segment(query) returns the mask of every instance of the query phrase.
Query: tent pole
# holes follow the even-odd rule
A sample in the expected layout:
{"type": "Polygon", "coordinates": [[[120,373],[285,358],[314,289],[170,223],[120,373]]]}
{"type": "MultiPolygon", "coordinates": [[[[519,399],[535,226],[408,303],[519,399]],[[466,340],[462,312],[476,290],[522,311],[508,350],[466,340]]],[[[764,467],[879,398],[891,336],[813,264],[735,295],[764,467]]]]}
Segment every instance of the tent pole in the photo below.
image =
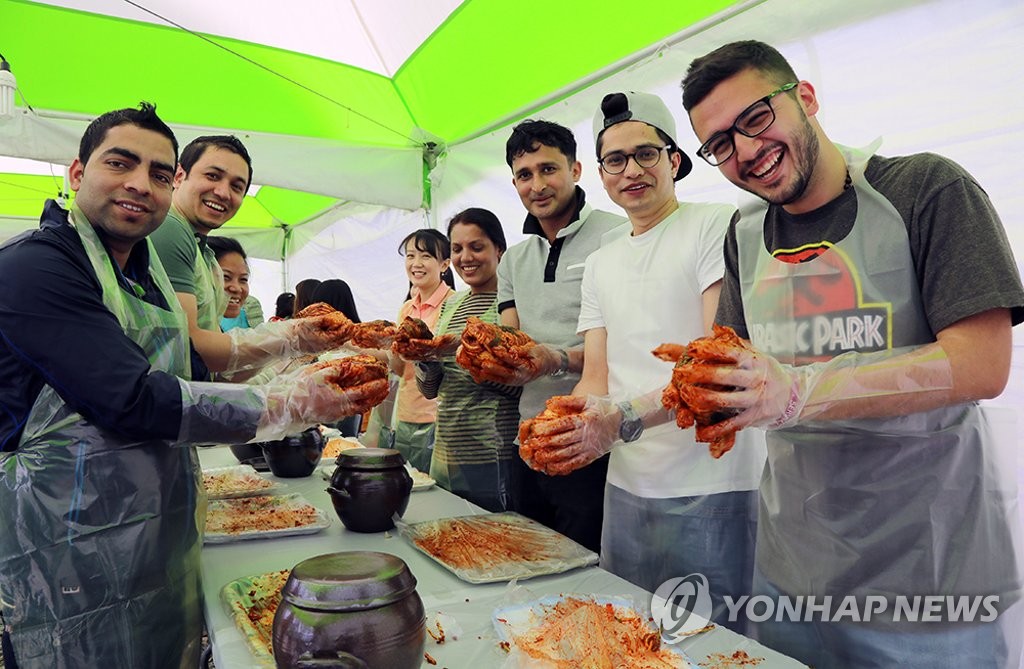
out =
{"type": "Polygon", "coordinates": [[[282,268],[281,277],[282,283],[280,292],[289,292],[290,278],[290,264],[288,258],[288,250],[291,244],[292,228],[287,225],[282,225],[282,241],[280,253],[280,260],[282,263],[282,268]]]}

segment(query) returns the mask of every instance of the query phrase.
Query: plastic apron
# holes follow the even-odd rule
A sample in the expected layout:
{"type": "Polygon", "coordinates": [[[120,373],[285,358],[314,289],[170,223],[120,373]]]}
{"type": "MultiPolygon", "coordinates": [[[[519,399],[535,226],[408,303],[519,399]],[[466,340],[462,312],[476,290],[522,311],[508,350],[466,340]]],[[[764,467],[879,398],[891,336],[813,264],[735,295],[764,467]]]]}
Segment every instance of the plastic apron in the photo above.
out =
{"type": "MultiPolygon", "coordinates": [[[[1013,469],[1000,471],[997,452],[1013,443],[1014,436],[999,432],[999,421],[990,420],[975,402],[897,417],[811,424],[767,433],[768,459],[762,484],[756,562],[761,573],[784,593],[796,595],[880,595],[892,598],[898,595],[1000,595],[1000,611],[1019,597],[1020,575],[1014,558],[1019,542],[1013,469]]],[[[850,235],[812,261],[793,265],[775,259],[765,250],[763,229],[766,204],[744,211],[737,228],[740,280],[746,321],[754,345],[788,363],[830,358],[846,350],[872,351],[934,342],[921,302],[905,225],[893,205],[867,183],[863,171],[877,144],[865,152],[843,148],[857,200],[857,215],[850,235]]]]}
{"type": "MultiPolygon", "coordinates": [[[[202,625],[199,555],[202,533],[196,519],[206,512],[198,464],[192,447],[173,447],[166,441],[132,441],[98,429],[68,407],[51,387],[45,386],[34,403],[17,451],[0,454],[0,504],[16,510],[17,526],[0,532],[0,591],[19,669],[105,667],[196,667],[198,662],[202,625]]],[[[188,379],[187,324],[158,258],[150,245],[150,273],[172,310],[162,310],[122,291],[106,250],[81,212],[71,214],[103,291],[103,301],[121,323],[127,335],[145,350],[153,367],[188,379]]]]}
{"type": "MultiPolygon", "coordinates": [[[[193,284],[197,305],[197,323],[201,329],[215,331],[221,331],[220,320],[226,309],[229,299],[224,289],[223,272],[216,260],[214,253],[203,241],[202,245],[197,238],[196,242],[196,255],[193,265],[193,284]]],[[[168,216],[174,223],[183,227],[194,235],[193,228],[179,211],[172,206],[168,216]]]]}
{"type": "MultiPolygon", "coordinates": [[[[443,362],[443,378],[439,389],[435,445],[429,473],[440,486],[491,511],[512,510],[517,503],[520,471],[516,466],[517,450],[513,442],[518,424],[518,398],[507,396],[489,384],[477,384],[468,372],[456,363],[453,356],[443,362]],[[507,434],[500,428],[503,416],[509,424],[507,434]],[[480,451],[486,451],[487,455],[481,458],[480,451]]],[[[445,303],[436,328],[438,334],[450,333],[449,326],[453,317],[470,293],[466,291],[454,295],[445,303]]],[[[479,318],[487,323],[498,323],[496,300],[479,318]]]]}
{"type": "Polygon", "coordinates": [[[198,309],[197,322],[202,329],[216,331],[221,330],[221,319],[228,305],[229,297],[224,289],[223,272],[214,255],[205,244],[200,245],[197,241],[197,254],[194,266],[194,281],[198,309]]]}

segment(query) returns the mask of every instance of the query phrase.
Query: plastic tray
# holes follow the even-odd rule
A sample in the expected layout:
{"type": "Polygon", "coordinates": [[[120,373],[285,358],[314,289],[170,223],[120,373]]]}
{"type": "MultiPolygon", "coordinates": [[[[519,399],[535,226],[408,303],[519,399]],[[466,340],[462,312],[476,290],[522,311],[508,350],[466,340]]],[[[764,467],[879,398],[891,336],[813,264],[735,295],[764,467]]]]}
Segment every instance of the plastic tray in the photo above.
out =
{"type": "Polygon", "coordinates": [[[440,519],[413,524],[398,523],[399,531],[418,549],[448,569],[459,578],[470,583],[485,583],[506,581],[559,573],[597,563],[598,556],[570,539],[517,513],[506,512],[440,519]]]}
{"type": "Polygon", "coordinates": [[[616,646],[626,634],[639,641],[641,635],[633,631],[642,626],[654,634],[658,633],[647,612],[625,597],[583,594],[560,594],[525,603],[503,606],[493,611],[492,620],[497,636],[511,647],[511,655],[505,667],[529,667],[533,669],[568,666],[606,667],[610,669],[625,665],[635,669],[698,669],[678,647],[662,643],[657,651],[644,650],[641,644],[634,644],[635,650],[630,654],[613,654],[613,650],[626,653],[626,649],[616,646]],[[548,623],[558,640],[550,645],[550,654],[526,653],[517,644],[517,640],[530,640],[540,631],[549,615],[557,624],[548,623]],[[574,615],[560,615],[556,608],[560,604],[571,604],[572,600],[583,601],[590,610],[577,609],[574,615]],[[594,610],[610,604],[615,610],[614,621],[609,621],[594,610]],[[621,623],[631,619],[637,627],[621,623]],[[604,643],[595,643],[600,638],[604,643]]]}
{"type": "Polygon", "coordinates": [[[281,490],[282,484],[270,480],[265,477],[259,475],[255,468],[249,465],[236,465],[207,469],[203,470],[204,481],[209,499],[226,499],[262,495],[275,494],[281,490]],[[215,487],[208,486],[207,478],[213,476],[218,477],[215,487]]]}
{"type": "Polygon", "coordinates": [[[204,543],[225,543],[243,540],[270,538],[316,533],[330,526],[330,518],[322,511],[313,506],[299,494],[291,494],[276,496],[257,496],[233,499],[213,500],[209,502],[207,513],[206,532],[204,538],[204,543]],[[272,529],[259,529],[256,523],[261,520],[266,520],[271,513],[277,510],[288,512],[301,510],[306,513],[309,523],[272,529]],[[227,530],[223,527],[226,521],[234,522],[238,525],[227,530]],[[248,530],[249,524],[245,521],[252,521],[252,528],[248,530]]]}

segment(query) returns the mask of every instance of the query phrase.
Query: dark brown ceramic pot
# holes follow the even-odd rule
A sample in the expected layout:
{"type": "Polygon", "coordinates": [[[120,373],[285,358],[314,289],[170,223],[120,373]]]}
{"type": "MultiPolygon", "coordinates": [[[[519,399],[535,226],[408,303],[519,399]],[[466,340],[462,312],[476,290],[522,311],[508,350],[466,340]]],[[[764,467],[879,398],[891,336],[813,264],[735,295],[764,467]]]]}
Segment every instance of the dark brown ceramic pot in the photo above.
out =
{"type": "Polygon", "coordinates": [[[386,552],[350,551],[317,556],[301,562],[294,567],[282,591],[282,600],[273,622],[273,649],[277,668],[296,669],[303,667],[359,667],[361,662],[370,669],[415,669],[422,665],[425,640],[425,610],[416,591],[416,580],[403,560],[386,552]]]}
{"type": "Polygon", "coordinates": [[[405,461],[401,453],[393,449],[360,448],[343,451],[336,460],[337,465],[330,482],[329,492],[336,512],[347,529],[358,532],[381,532],[394,527],[393,516],[397,513],[400,517],[407,507],[413,482],[404,465],[405,461]]]}
{"type": "Polygon", "coordinates": [[[247,464],[247,462],[256,458],[263,458],[263,452],[260,443],[237,444],[230,445],[230,449],[233,455],[243,464],[247,464]]]}
{"type": "Polygon", "coordinates": [[[322,434],[318,428],[311,428],[297,435],[288,436],[280,440],[261,443],[262,451],[271,472],[276,476],[286,478],[295,478],[309,476],[320,462],[322,456],[324,441],[322,434]]]}

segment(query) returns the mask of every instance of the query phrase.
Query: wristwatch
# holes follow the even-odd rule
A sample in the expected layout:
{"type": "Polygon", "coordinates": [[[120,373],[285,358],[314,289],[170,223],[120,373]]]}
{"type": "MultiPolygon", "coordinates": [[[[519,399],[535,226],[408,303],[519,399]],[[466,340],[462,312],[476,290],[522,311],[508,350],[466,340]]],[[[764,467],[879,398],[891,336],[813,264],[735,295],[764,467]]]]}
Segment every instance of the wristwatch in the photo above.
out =
{"type": "Polygon", "coordinates": [[[628,443],[635,441],[642,435],[644,428],[642,421],[630,401],[621,402],[616,405],[622,415],[622,420],[619,430],[619,436],[623,442],[628,443]]]}
{"type": "Polygon", "coordinates": [[[563,349],[556,349],[560,356],[560,365],[558,369],[550,373],[549,376],[555,378],[564,376],[567,372],[569,368],[569,358],[567,352],[563,349]]]}

